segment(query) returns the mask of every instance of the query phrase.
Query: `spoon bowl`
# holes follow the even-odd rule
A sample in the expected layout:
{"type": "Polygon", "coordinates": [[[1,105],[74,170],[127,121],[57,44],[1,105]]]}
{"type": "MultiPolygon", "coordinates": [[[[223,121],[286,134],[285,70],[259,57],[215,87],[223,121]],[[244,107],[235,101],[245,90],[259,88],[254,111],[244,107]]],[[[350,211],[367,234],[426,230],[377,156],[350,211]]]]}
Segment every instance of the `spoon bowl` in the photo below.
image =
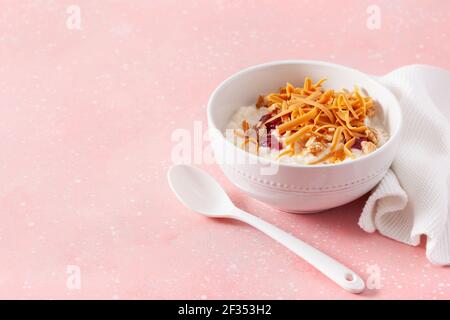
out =
{"type": "Polygon", "coordinates": [[[186,165],[177,165],[170,168],[168,174],[169,185],[179,200],[186,206],[197,212],[209,217],[229,217],[234,206],[228,196],[219,184],[209,175],[202,170],[186,165]]]}

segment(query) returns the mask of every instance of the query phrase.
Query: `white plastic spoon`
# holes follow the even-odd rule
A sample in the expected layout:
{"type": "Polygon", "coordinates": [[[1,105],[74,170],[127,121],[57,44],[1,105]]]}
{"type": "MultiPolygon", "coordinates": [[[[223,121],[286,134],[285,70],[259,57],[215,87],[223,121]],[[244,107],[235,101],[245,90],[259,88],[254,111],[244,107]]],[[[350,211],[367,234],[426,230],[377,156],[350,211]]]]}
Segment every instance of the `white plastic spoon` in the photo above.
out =
{"type": "Polygon", "coordinates": [[[229,218],[239,220],[248,224],[256,228],[280,243],[295,253],[316,268],[333,281],[346,290],[353,293],[359,293],[363,291],[365,287],[363,280],[353,271],[315,248],[298,239],[276,227],[250,214],[235,207],[225,192],[217,182],[209,175],[200,169],[186,165],[175,165],[169,170],[168,175],[169,184],[177,197],[185,206],[206,216],[216,218],[229,218]]]}

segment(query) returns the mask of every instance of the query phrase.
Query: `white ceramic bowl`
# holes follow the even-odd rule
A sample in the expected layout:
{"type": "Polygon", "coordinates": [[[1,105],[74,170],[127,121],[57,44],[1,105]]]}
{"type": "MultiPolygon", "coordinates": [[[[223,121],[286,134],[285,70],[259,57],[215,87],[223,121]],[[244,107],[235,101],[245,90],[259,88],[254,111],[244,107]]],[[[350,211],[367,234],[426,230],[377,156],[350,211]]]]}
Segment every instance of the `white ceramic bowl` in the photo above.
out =
{"type": "Polygon", "coordinates": [[[214,154],[226,176],[238,187],[252,197],[280,210],[298,213],[306,213],[315,212],[339,206],[354,200],[371,190],[383,177],[393,161],[399,141],[399,133],[402,121],[401,111],[397,100],[391,92],[374,78],[357,70],[335,64],[313,61],[279,61],[247,68],[230,77],[218,86],[211,96],[207,107],[209,131],[214,154]],[[384,145],[369,155],[350,161],[337,164],[303,165],[284,164],[262,158],[244,151],[227,141],[223,133],[230,118],[239,107],[254,104],[258,95],[276,91],[287,82],[301,84],[306,76],[310,76],[315,81],[322,78],[328,79],[323,87],[338,89],[344,88],[351,89],[357,84],[365,94],[370,95],[381,107],[386,128],[391,137],[384,145]]]}

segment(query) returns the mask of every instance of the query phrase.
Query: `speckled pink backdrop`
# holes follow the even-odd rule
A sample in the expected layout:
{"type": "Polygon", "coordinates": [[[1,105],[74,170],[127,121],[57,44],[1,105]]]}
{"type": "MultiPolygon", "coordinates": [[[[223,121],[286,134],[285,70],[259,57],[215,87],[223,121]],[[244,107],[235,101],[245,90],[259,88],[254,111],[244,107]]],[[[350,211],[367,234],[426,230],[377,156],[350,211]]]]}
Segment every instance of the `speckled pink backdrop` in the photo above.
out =
{"type": "Polygon", "coordinates": [[[351,66],[380,75],[405,64],[424,63],[450,69],[450,2],[446,0],[352,1],[137,1],[33,1],[1,0],[0,10],[0,298],[191,298],[195,299],[242,298],[304,299],[309,298],[371,299],[378,298],[450,298],[450,269],[429,265],[422,247],[410,247],[374,234],[365,234],[356,224],[364,199],[321,214],[302,216],[277,212],[242,195],[223,178],[216,165],[202,165],[223,183],[233,200],[241,207],[291,232],[344,262],[368,278],[367,266],[379,266],[381,274],[381,288],[356,296],[344,292],[307,264],[265,236],[240,223],[207,220],[184,208],[170,192],[165,174],[171,164],[172,132],[179,127],[192,131],[196,120],[205,122],[205,107],[209,94],[220,81],[243,67],[272,60],[289,58],[326,60],[351,66]],[[373,31],[366,27],[367,9],[373,3],[381,9],[381,28],[373,31]],[[70,14],[66,10],[72,3],[80,7],[81,30],[66,27],[70,14]],[[80,271],[81,286],[73,285],[72,267],[80,271]]]}

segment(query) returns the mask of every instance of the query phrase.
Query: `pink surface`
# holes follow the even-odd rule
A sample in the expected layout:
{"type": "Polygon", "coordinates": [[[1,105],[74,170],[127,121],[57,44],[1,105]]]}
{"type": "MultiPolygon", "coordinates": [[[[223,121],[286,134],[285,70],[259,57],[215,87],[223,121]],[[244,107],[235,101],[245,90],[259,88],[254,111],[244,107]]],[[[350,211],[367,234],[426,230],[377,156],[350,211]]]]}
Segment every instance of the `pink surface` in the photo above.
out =
{"type": "Polygon", "coordinates": [[[380,75],[405,64],[424,63],[450,69],[450,1],[372,1],[381,9],[381,29],[369,30],[366,26],[368,1],[321,1],[144,1],[4,1],[0,2],[0,182],[0,298],[191,298],[195,299],[232,298],[304,299],[309,298],[450,298],[450,269],[429,265],[423,247],[410,247],[375,234],[366,234],[356,224],[364,199],[317,215],[301,216],[278,212],[244,196],[226,181],[216,165],[201,165],[223,183],[233,200],[241,207],[279,226],[337,258],[368,278],[367,265],[380,267],[381,288],[356,296],[345,292],[300,259],[262,234],[240,223],[208,220],[184,208],[169,190],[165,175],[171,163],[172,132],[180,127],[192,131],[196,120],[205,123],[205,107],[209,94],[220,81],[243,67],[272,60],[291,58],[333,61],[380,75]],[[66,28],[67,8],[72,3],[81,8],[81,31],[66,28]],[[80,269],[81,287],[67,285],[71,264],[80,269]]]}

